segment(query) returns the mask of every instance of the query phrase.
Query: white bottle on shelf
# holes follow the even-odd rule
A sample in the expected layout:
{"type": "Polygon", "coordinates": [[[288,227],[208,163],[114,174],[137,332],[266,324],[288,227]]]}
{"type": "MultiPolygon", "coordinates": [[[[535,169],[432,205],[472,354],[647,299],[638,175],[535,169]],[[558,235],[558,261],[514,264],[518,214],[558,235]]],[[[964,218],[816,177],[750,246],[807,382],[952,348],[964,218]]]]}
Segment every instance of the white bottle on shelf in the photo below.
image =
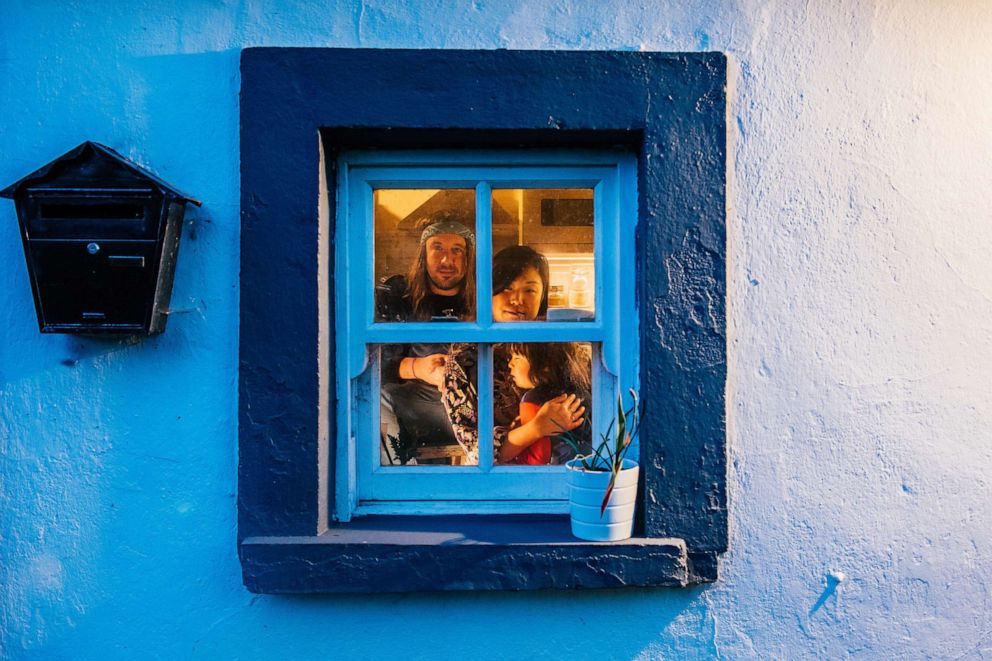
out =
{"type": "Polygon", "coordinates": [[[585,268],[579,267],[572,270],[573,275],[569,289],[569,306],[573,308],[585,308],[589,306],[590,300],[588,288],[588,281],[585,268]]]}

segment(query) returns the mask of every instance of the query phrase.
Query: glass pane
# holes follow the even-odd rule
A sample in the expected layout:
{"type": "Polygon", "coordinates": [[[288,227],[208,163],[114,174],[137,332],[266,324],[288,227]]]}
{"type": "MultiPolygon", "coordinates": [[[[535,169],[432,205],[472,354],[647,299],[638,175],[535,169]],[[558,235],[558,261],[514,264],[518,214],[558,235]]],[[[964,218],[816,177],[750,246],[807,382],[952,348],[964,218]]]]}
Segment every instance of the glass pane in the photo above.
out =
{"type": "Polygon", "coordinates": [[[498,322],[545,320],[554,321],[592,321],[595,315],[594,222],[593,189],[499,189],[492,192],[493,278],[493,319],[498,322]]]}
{"type": "Polygon", "coordinates": [[[537,465],[562,464],[575,457],[577,453],[586,454],[591,450],[591,413],[593,409],[591,394],[592,344],[580,342],[559,342],[555,343],[496,343],[493,348],[494,408],[495,437],[499,446],[495,458],[497,464],[537,465]]]}
{"type": "Polygon", "coordinates": [[[477,396],[477,344],[439,344],[380,344],[380,464],[385,466],[434,465],[478,465],[477,396]]]}
{"type": "Polygon", "coordinates": [[[374,264],[376,321],[475,320],[475,191],[470,189],[379,189],[374,192],[374,264]]]}

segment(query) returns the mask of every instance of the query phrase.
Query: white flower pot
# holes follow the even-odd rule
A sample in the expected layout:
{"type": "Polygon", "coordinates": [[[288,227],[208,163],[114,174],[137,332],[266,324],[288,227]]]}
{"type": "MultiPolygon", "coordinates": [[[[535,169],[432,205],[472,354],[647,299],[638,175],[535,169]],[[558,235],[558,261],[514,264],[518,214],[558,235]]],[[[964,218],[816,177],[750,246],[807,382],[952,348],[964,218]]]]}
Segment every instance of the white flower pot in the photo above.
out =
{"type": "Polygon", "coordinates": [[[570,511],[572,534],[581,539],[592,541],[618,541],[631,537],[636,499],[639,467],[634,460],[625,459],[605,511],[600,515],[601,505],[611,477],[608,471],[585,471],[578,460],[571,460],[565,464],[569,473],[570,511]]]}

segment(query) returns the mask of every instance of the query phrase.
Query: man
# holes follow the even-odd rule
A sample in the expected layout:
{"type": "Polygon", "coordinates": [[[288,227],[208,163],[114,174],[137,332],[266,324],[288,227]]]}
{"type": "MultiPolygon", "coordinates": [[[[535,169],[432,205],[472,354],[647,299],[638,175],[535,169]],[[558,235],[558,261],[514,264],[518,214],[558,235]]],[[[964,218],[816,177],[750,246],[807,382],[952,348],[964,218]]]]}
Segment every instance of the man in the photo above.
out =
{"type": "Polygon", "coordinates": [[[440,318],[447,319],[469,319],[474,317],[474,236],[464,223],[462,214],[451,211],[441,211],[431,215],[420,237],[420,247],[417,257],[406,276],[394,275],[377,287],[377,321],[423,321],[440,318]]]}
{"type": "MultiPolygon", "coordinates": [[[[430,216],[420,238],[418,254],[407,275],[394,275],[376,288],[376,321],[474,320],[475,304],[474,259],[474,236],[465,223],[466,218],[455,211],[441,211],[430,216]]],[[[417,455],[410,447],[455,446],[457,442],[441,400],[441,389],[448,345],[415,343],[404,345],[384,345],[381,352],[381,412],[384,441],[383,463],[405,463],[406,458],[417,455]]]]}

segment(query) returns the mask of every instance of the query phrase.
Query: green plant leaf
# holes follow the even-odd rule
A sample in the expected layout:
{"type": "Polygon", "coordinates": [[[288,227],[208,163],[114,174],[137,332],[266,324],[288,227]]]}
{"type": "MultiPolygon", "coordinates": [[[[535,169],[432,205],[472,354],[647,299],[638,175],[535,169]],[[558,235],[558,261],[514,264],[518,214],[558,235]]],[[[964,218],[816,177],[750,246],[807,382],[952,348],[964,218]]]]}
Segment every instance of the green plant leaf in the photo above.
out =
{"type": "Polygon", "coordinates": [[[604,514],[614,487],[618,474],[616,470],[611,473],[611,478],[607,486],[601,506],[601,511],[600,513],[601,519],[604,514]]]}
{"type": "Polygon", "coordinates": [[[625,411],[623,409],[622,397],[618,396],[617,411],[617,432],[616,436],[617,442],[617,447],[619,450],[619,441],[625,436],[627,420],[625,411]]]}
{"type": "Polygon", "coordinates": [[[609,439],[606,435],[602,435],[602,442],[594,448],[594,453],[596,458],[603,467],[598,470],[609,470],[612,465],[612,458],[611,449],[609,445],[609,439]]]}

